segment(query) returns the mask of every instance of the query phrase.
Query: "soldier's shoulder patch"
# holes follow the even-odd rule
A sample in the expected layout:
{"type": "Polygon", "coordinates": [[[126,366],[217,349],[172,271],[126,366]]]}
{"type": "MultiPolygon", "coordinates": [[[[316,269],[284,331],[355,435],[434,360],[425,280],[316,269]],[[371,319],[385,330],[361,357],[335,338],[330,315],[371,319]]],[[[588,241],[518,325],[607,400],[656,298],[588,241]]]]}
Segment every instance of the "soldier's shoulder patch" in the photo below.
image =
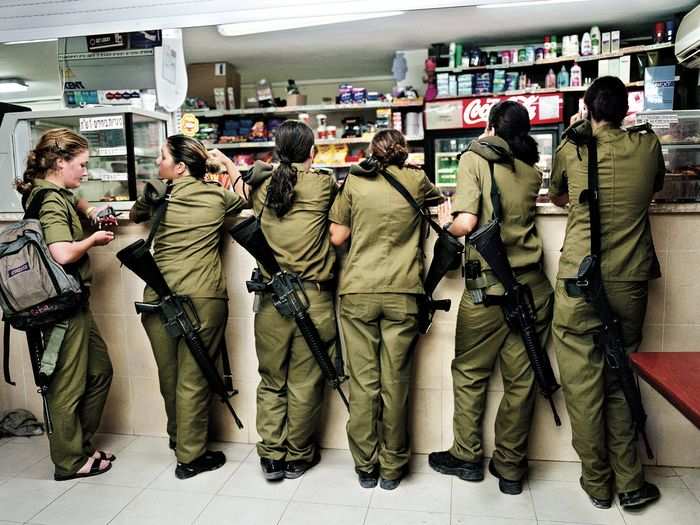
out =
{"type": "Polygon", "coordinates": [[[651,125],[649,122],[645,122],[634,126],[626,127],[626,131],[630,133],[637,133],[650,134],[654,133],[651,125]]]}

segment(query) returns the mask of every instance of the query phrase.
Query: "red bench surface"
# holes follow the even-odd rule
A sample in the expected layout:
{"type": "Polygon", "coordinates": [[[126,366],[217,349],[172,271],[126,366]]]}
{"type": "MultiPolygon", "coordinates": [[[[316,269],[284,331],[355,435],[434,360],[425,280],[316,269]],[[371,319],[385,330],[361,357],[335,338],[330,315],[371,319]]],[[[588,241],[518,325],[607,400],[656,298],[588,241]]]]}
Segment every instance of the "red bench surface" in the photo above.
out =
{"type": "Polygon", "coordinates": [[[634,368],[642,378],[660,393],[693,423],[700,429],[700,352],[638,352],[630,355],[630,359],[634,368]]]}

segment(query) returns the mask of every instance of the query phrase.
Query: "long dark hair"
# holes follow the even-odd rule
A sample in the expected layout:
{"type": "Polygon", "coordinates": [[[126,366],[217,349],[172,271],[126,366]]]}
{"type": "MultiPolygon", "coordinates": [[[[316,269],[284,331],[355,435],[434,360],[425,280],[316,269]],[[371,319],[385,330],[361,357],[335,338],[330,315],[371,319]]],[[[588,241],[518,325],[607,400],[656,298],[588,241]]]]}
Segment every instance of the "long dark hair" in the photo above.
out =
{"type": "Polygon", "coordinates": [[[493,106],[489,115],[489,127],[494,129],[495,135],[506,141],[510,147],[513,156],[529,165],[535,165],[539,160],[539,155],[537,142],[529,134],[531,128],[529,115],[527,109],[520,103],[513,101],[502,101],[493,106]]]}
{"type": "Polygon", "coordinates": [[[89,149],[87,138],[67,128],[55,128],[47,131],[43,134],[34,149],[29,152],[26,163],[26,167],[23,176],[23,180],[16,183],[17,190],[26,197],[33,188],[35,179],[44,179],[49,172],[55,169],[59,159],[69,161],[89,149]]]}
{"type": "Polygon", "coordinates": [[[282,217],[291,209],[295,197],[294,190],[297,180],[297,169],[291,164],[296,163],[302,163],[308,159],[314,144],[314,134],[310,127],[302,122],[294,120],[287,120],[277,129],[275,137],[276,153],[280,164],[274,171],[268,189],[267,206],[276,212],[277,217],[282,217]]]}
{"type": "Polygon", "coordinates": [[[372,156],[376,158],[382,166],[394,165],[402,168],[408,156],[408,148],[404,135],[398,131],[393,129],[387,129],[376,133],[371,143],[371,150],[372,156]]]}
{"type": "Polygon", "coordinates": [[[169,136],[167,139],[167,146],[175,164],[182,162],[186,165],[189,171],[190,175],[198,179],[203,179],[206,175],[208,154],[205,146],[199,141],[181,134],[169,136]]]}

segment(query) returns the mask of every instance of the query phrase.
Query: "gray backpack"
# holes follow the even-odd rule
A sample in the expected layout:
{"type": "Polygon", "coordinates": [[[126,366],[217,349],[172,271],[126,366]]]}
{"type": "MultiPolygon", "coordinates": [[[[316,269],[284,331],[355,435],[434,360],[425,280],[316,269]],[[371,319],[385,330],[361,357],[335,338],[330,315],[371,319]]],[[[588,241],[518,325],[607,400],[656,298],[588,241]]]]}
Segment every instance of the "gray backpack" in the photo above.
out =
{"type": "Polygon", "coordinates": [[[24,220],[11,224],[0,231],[0,305],[4,315],[3,319],[16,329],[25,331],[32,328],[48,326],[67,318],[74,314],[83,301],[83,295],[80,282],[76,276],[54,261],[43,238],[42,228],[38,219],[28,217],[36,217],[46,192],[55,190],[47,188],[36,194],[26,212],[24,220]]]}

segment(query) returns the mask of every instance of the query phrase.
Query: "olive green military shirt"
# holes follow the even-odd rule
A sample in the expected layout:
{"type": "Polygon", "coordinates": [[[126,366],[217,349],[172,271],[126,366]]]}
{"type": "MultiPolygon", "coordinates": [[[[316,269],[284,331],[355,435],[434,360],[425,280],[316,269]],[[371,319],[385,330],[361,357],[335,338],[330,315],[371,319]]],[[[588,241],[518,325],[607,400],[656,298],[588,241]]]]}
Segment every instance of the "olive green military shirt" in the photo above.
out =
{"type": "MultiPolygon", "coordinates": [[[[83,240],[84,234],[80,220],[76,209],[77,199],[73,192],[43,179],[34,179],[34,188],[27,201],[26,206],[29,206],[35,195],[36,190],[43,188],[54,188],[59,190],[45,193],[39,215],[45,241],[47,245],[59,242],[71,242],[83,240]]],[[[92,279],[92,275],[87,254],[77,262],[77,269],[83,284],[89,286],[92,279]]]]}
{"type": "Polygon", "coordinates": [[[331,245],[328,224],[328,214],[337,190],[333,175],[317,170],[305,171],[303,164],[292,164],[297,170],[297,181],[294,187],[294,200],[291,208],[283,217],[277,217],[276,213],[265,205],[268,189],[274,169],[271,165],[259,162],[254,167],[247,182],[251,187],[251,199],[254,212],[259,217],[262,210],[261,223],[265,237],[273,251],[276,259],[282,269],[296,273],[303,280],[322,282],[328,281],[334,278],[335,251],[331,245]]]}
{"type": "MultiPolygon", "coordinates": [[[[507,143],[499,137],[485,137],[471,143],[468,151],[461,156],[458,168],[456,192],[452,204],[453,213],[469,213],[478,216],[478,227],[486,225],[493,219],[493,206],[490,194],[492,185],[489,165],[489,161],[494,162],[494,176],[500,192],[502,211],[501,236],[506,249],[509,262],[513,268],[520,268],[540,262],[542,255],[542,243],[535,228],[536,200],[542,179],[541,173],[534,167],[514,158],[507,143]],[[497,151],[486,146],[486,144],[497,146],[497,151]]],[[[468,260],[480,260],[482,269],[490,268],[473,248],[467,247],[468,260]]]]}
{"type": "MultiPolygon", "coordinates": [[[[167,208],[153,242],[154,259],[171,289],[176,293],[198,298],[227,298],[226,285],[222,268],[221,249],[223,227],[225,217],[238,214],[245,205],[245,200],[235,193],[224,189],[217,183],[203,181],[188,175],[175,180],[167,208]]],[[[132,212],[135,222],[141,222],[151,219],[154,210],[141,195],[135,203],[132,212]]],[[[157,300],[157,294],[147,286],[143,300],[150,301],[157,300]]]]}
{"type": "MultiPolygon", "coordinates": [[[[593,133],[597,141],[601,235],[601,270],[603,279],[613,281],[642,281],[658,278],[661,274],[653,243],[648,211],[654,193],[662,188],[666,169],[659,141],[653,133],[628,132],[620,129],[603,126],[593,133]]],[[[581,193],[588,187],[588,157],[586,145],[578,146],[568,138],[558,148],[553,162],[550,195],[557,196],[568,193],[570,202],[565,238],[559,265],[558,278],[575,278],[582,259],[590,253],[590,224],[588,203],[579,203],[581,193]]]]}
{"type": "MultiPolygon", "coordinates": [[[[350,245],[340,278],[339,294],[366,293],[401,293],[418,294],[423,293],[422,277],[423,269],[420,228],[421,217],[407,201],[382,175],[362,170],[358,165],[353,167],[333,205],[329,218],[332,222],[349,227],[351,231],[350,245]]],[[[420,205],[436,204],[443,200],[441,193],[429,180],[422,170],[390,166],[388,170],[409,192],[420,205]]]]}

